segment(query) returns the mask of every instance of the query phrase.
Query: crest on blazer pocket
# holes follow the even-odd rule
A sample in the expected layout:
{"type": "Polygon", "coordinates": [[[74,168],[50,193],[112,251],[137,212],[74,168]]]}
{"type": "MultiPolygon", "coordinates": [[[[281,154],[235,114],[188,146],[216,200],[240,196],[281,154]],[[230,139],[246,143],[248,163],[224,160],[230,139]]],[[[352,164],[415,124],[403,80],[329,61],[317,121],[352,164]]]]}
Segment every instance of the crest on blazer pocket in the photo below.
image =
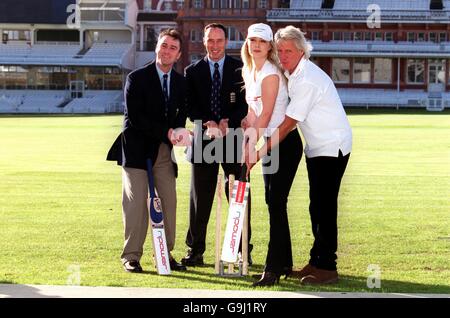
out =
{"type": "Polygon", "coordinates": [[[235,103],[236,101],[236,96],[235,92],[231,92],[230,95],[230,103],[235,103]]]}

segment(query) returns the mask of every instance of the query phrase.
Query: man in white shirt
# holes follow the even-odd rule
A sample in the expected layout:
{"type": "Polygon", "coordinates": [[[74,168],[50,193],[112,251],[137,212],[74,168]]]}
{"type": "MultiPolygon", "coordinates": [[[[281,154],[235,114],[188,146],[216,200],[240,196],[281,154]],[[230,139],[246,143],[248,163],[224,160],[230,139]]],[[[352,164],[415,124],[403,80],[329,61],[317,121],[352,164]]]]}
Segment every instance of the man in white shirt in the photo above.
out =
{"type": "Polygon", "coordinates": [[[352,145],[352,131],[336,89],[330,77],[313,63],[308,60],[312,47],[306,40],[302,31],[292,26],[278,30],[275,36],[279,58],[288,79],[288,87],[290,102],[287,108],[285,119],[279,127],[279,138],[272,137],[267,142],[257,153],[257,160],[266,154],[269,150],[275,146],[297,125],[301,130],[306,142],[305,152],[310,188],[310,214],[313,234],[315,239],[310,254],[309,264],[294,274],[300,278],[302,284],[327,284],[337,282],[338,276],[336,265],[337,237],[337,203],[340,184],[348,162],[352,145]]]}

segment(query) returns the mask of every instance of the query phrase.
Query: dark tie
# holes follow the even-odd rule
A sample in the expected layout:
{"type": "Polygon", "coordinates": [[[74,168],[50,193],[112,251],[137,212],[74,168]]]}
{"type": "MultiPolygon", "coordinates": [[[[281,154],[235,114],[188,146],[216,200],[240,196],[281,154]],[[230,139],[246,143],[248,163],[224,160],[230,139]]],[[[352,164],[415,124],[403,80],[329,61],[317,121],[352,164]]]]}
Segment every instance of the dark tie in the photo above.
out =
{"type": "Polygon", "coordinates": [[[216,121],[220,121],[220,88],[221,84],[219,68],[219,64],[215,62],[214,66],[214,70],[212,83],[211,100],[211,110],[216,121]]]}
{"type": "Polygon", "coordinates": [[[163,77],[163,90],[165,105],[165,116],[167,117],[168,114],[169,102],[168,88],[167,84],[168,74],[164,74],[163,77]]]}

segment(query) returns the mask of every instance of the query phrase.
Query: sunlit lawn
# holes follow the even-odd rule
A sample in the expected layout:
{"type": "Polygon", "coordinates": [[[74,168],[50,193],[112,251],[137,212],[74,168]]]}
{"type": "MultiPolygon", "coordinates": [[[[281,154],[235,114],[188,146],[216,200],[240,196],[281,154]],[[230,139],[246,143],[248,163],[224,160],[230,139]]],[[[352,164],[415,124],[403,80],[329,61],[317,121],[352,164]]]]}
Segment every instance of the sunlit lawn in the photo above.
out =
{"type": "MultiPolygon", "coordinates": [[[[214,275],[214,212],[210,221],[204,267],[191,268],[185,273],[174,272],[170,277],[157,276],[154,267],[150,239],[146,244],[142,264],[147,273],[139,275],[124,272],[119,259],[123,242],[121,206],[121,168],[105,160],[107,150],[121,129],[122,115],[102,116],[58,117],[30,116],[0,116],[0,251],[0,283],[43,284],[67,284],[73,277],[73,271],[80,268],[81,285],[98,286],[133,286],[216,289],[250,289],[251,278],[222,278],[214,275]]],[[[339,270],[341,277],[340,284],[319,288],[300,286],[294,278],[283,281],[273,290],[400,292],[419,292],[450,293],[450,113],[398,112],[353,111],[348,114],[354,133],[353,152],[341,187],[339,225],[339,270]],[[381,272],[381,289],[368,289],[369,265],[378,267],[381,272]]],[[[303,158],[288,203],[295,266],[306,265],[312,240],[308,209],[308,184],[303,158]]],[[[264,263],[268,239],[268,214],[264,203],[262,177],[257,166],[252,172],[252,188],[253,202],[252,221],[254,252],[251,273],[260,272],[264,263]]],[[[176,258],[180,259],[186,251],[184,240],[187,228],[190,173],[189,164],[183,160],[182,148],[176,152],[180,165],[180,175],[177,182],[178,200],[176,258]]]]}

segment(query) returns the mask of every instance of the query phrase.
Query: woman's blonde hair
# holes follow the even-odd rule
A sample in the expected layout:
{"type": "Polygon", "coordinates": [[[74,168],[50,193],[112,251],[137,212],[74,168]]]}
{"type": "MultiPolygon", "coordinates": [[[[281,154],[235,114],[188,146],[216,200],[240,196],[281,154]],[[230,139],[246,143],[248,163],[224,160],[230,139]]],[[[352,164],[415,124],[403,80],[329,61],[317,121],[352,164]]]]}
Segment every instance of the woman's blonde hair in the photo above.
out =
{"type": "Polygon", "coordinates": [[[293,40],[295,44],[298,49],[303,51],[305,59],[309,59],[313,48],[310,42],[306,40],[305,35],[299,28],[295,28],[295,27],[291,25],[284,28],[279,29],[276,33],[274,37],[275,41],[277,44],[281,41],[288,40],[293,40]]]}
{"type": "MultiPolygon", "coordinates": [[[[252,58],[249,52],[248,43],[249,43],[249,39],[247,38],[244,43],[241,49],[241,57],[243,64],[242,72],[244,76],[245,69],[249,72],[251,72],[253,68],[253,63],[252,58]]],[[[281,74],[283,74],[283,71],[280,64],[275,43],[274,41],[270,41],[270,49],[268,53],[267,60],[273,64],[280,70],[281,74]]]]}

